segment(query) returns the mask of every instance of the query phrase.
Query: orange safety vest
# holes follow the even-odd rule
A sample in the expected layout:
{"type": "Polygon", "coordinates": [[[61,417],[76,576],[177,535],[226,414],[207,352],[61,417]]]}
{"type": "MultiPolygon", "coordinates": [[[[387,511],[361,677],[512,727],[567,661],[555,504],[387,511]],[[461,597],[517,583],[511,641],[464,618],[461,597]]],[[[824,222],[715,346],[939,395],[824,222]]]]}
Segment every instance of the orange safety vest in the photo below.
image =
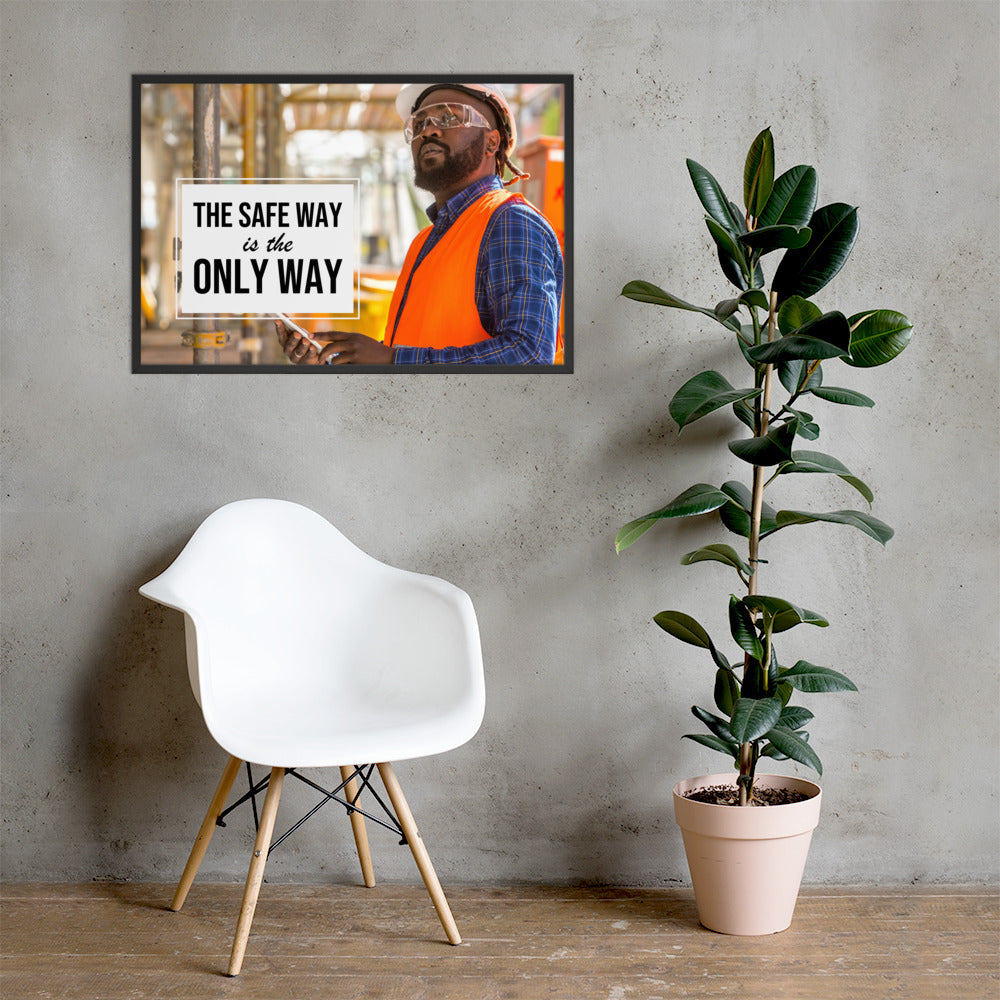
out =
{"type": "Polygon", "coordinates": [[[489,339],[491,334],[483,328],[475,302],[475,275],[480,244],[493,212],[512,197],[530,205],[519,195],[504,191],[489,191],[466,207],[441,239],[415,269],[417,258],[432,229],[428,226],[418,234],[409,248],[391,300],[385,334],[385,344],[430,348],[463,347],[489,339]]]}

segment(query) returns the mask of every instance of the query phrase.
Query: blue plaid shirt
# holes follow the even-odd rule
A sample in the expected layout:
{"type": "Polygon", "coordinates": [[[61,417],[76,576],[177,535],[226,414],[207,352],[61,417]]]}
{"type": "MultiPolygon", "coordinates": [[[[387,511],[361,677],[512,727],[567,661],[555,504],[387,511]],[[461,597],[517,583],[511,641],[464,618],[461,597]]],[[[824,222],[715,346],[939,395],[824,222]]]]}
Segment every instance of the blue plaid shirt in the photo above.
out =
{"type": "MultiPolygon", "coordinates": [[[[505,365],[552,364],[554,356],[563,284],[563,261],[557,238],[550,225],[537,211],[513,199],[500,206],[489,219],[480,247],[475,276],[475,302],[483,328],[492,335],[487,340],[468,346],[438,349],[396,346],[394,364],[486,364],[505,365]]],[[[427,211],[433,227],[416,261],[415,269],[433,248],[464,209],[483,194],[504,187],[498,177],[481,178],[448,200],[439,210],[433,205],[427,211]]]]}

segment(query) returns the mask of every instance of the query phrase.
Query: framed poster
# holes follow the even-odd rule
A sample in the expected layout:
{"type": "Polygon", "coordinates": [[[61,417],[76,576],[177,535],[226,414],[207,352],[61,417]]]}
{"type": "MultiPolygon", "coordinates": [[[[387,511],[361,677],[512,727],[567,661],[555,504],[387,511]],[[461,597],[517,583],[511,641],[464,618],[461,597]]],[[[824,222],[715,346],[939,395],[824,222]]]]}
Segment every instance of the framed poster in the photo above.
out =
{"type": "Polygon", "coordinates": [[[136,75],[132,79],[133,176],[133,249],[132,372],[332,374],[387,372],[571,373],[573,369],[572,290],[572,77],[568,75],[468,76],[326,76],[136,75]]]}

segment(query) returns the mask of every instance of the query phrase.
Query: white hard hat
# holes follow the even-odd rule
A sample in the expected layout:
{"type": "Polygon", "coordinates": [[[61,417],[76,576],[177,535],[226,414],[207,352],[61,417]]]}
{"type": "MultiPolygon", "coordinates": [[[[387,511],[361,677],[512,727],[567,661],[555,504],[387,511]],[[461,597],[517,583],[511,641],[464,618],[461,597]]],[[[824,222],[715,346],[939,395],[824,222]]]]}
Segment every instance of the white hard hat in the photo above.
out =
{"type": "Polygon", "coordinates": [[[424,95],[438,89],[449,89],[469,92],[470,96],[481,97],[495,111],[500,113],[505,120],[500,123],[506,128],[508,143],[505,152],[509,154],[515,148],[517,139],[514,117],[506,98],[498,88],[480,83],[458,83],[441,81],[437,83],[417,83],[407,84],[402,87],[396,99],[396,110],[405,123],[424,95]]]}

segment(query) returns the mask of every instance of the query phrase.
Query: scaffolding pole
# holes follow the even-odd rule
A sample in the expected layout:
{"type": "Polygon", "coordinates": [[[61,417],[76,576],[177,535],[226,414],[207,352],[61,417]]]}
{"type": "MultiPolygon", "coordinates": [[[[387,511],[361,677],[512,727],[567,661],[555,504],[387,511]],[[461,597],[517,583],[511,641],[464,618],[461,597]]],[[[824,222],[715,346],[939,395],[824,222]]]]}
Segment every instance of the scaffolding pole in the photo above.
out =
{"type": "MultiPolygon", "coordinates": [[[[257,84],[245,82],[242,86],[242,176],[245,181],[253,181],[257,175],[257,84]]],[[[262,341],[248,315],[244,314],[241,322],[240,363],[246,365],[253,364],[260,355],[262,341]]]]}
{"type": "MultiPolygon", "coordinates": [[[[193,84],[193,173],[197,183],[214,181],[220,177],[220,116],[221,94],[220,84],[193,84]]],[[[218,345],[219,332],[216,327],[217,316],[206,316],[195,319],[193,329],[194,335],[193,364],[203,364],[220,363],[220,353],[218,345]],[[202,346],[215,337],[215,346],[202,346]]]]}

